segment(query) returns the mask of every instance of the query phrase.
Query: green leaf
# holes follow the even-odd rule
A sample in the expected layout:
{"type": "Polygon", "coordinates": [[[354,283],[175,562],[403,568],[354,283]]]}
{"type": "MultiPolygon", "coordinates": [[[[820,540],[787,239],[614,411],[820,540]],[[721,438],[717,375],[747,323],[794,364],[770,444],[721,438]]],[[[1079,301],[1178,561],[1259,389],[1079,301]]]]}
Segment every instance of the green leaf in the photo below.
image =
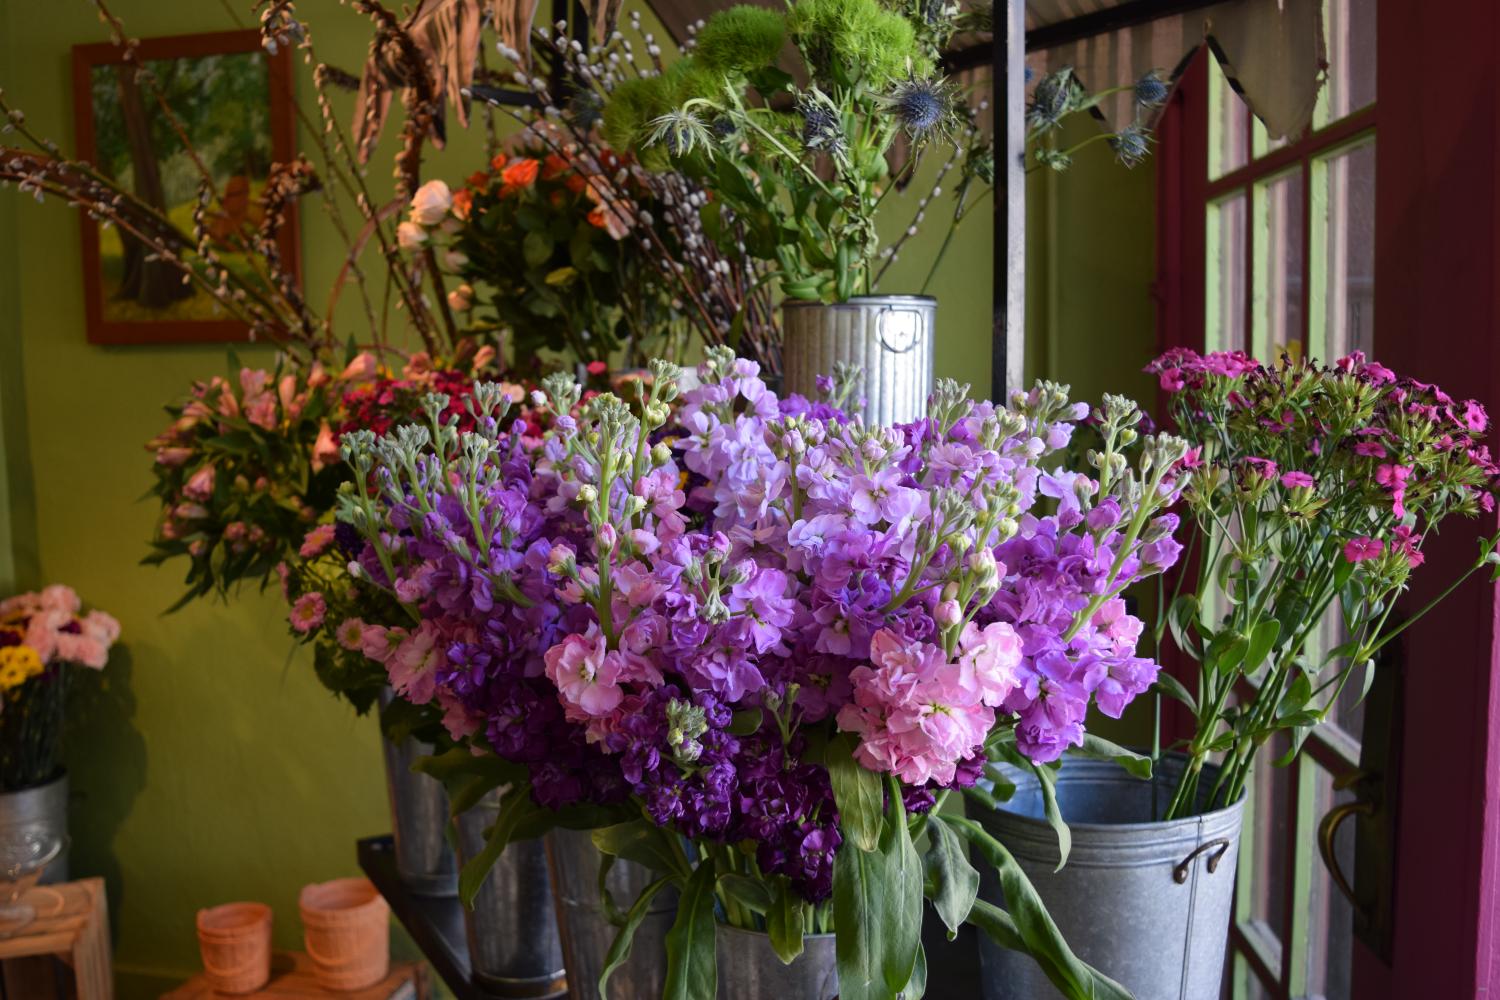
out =
{"type": "Polygon", "coordinates": [[[923,904],[922,870],[906,824],[904,809],[897,789],[876,852],[840,849],[835,858],[833,904],[841,1000],[889,1000],[908,984],[915,966],[923,904]]]}
{"type": "Polygon", "coordinates": [[[1198,711],[1197,701],[1187,689],[1177,678],[1163,670],[1157,674],[1156,685],[1161,691],[1185,704],[1196,715],[1198,711]]]}
{"type": "Polygon", "coordinates": [[[1028,760],[1027,764],[1038,780],[1042,793],[1046,817],[1057,837],[1059,852],[1059,859],[1056,870],[1060,870],[1065,866],[1071,850],[1071,831],[1061,813],[1056,794],[1055,782],[1056,774],[1052,768],[1044,765],[1038,765],[1028,760]]]}
{"type": "Polygon", "coordinates": [[[1070,1000],[1135,1000],[1128,990],[1094,970],[1079,960],[1063,938],[1028,878],[1006,848],[973,821],[959,817],[948,817],[956,831],[966,838],[996,870],[1009,913],[980,900],[975,902],[969,920],[1002,946],[1031,955],[1054,985],[1070,1000]]]}
{"type": "Polygon", "coordinates": [[[464,864],[459,877],[459,894],[464,905],[470,906],[491,869],[513,837],[515,830],[527,816],[542,811],[530,797],[530,781],[523,781],[510,789],[502,798],[497,823],[486,832],[485,844],[481,852],[464,864]]]}
{"type": "Polygon", "coordinates": [[[551,258],[553,251],[553,242],[545,232],[533,231],[527,233],[523,241],[523,255],[527,265],[534,268],[542,266],[551,258]]]}
{"type": "Polygon", "coordinates": [[[806,908],[800,896],[792,889],[790,880],[783,876],[778,879],[777,889],[772,905],[766,913],[768,932],[772,946],[780,960],[785,964],[790,964],[804,951],[805,917],[806,908]]]}
{"type": "Polygon", "coordinates": [[[649,911],[650,905],[655,896],[672,881],[669,877],[664,877],[648,885],[641,893],[626,915],[623,923],[609,949],[598,982],[600,997],[608,997],[607,982],[612,973],[628,960],[636,931],[649,911]]]}
{"type": "Polygon", "coordinates": [[[1201,659],[1195,639],[1195,631],[1199,623],[1200,606],[1196,596],[1191,594],[1184,594],[1174,600],[1170,608],[1168,618],[1170,628],[1174,641],[1180,650],[1196,659],[1201,659]]]}
{"type": "Polygon", "coordinates": [[[730,734],[737,736],[750,736],[759,730],[762,724],[763,714],[760,708],[736,711],[733,715],[728,730],[730,734]]]}
{"type": "Polygon", "coordinates": [[[772,892],[762,880],[739,874],[731,873],[719,876],[718,887],[720,891],[758,914],[765,915],[771,910],[774,901],[772,892]]]}
{"type": "Polygon", "coordinates": [[[927,829],[929,844],[924,859],[927,880],[930,885],[927,894],[948,931],[950,941],[955,937],[959,926],[965,922],[977,896],[980,879],[979,873],[970,862],[964,845],[940,814],[931,814],[927,829]]]}
{"type": "Polygon", "coordinates": [[[714,903],[715,872],[712,863],[704,862],[693,872],[682,892],[675,922],[666,937],[667,971],[663,1000],[713,1000],[717,991],[714,903]]]}
{"type": "Polygon", "coordinates": [[[1249,644],[1243,660],[1245,672],[1253,674],[1264,662],[1274,647],[1281,631],[1281,622],[1272,619],[1260,622],[1252,631],[1249,644]]]}
{"type": "Polygon", "coordinates": [[[640,819],[594,830],[592,836],[595,846],[604,854],[636,862],[658,872],[687,878],[690,874],[681,855],[674,847],[670,833],[644,820],[640,819]]]}
{"type": "Polygon", "coordinates": [[[1133,776],[1142,780],[1150,780],[1152,776],[1152,761],[1150,757],[1134,752],[1095,735],[1086,733],[1082,746],[1068,750],[1070,754],[1092,759],[1113,761],[1117,763],[1133,776]]]}
{"type": "Polygon", "coordinates": [[[883,793],[880,776],[859,764],[854,758],[855,736],[843,732],[830,742],[827,752],[827,763],[844,838],[866,853],[877,850],[881,833],[883,793]]]}

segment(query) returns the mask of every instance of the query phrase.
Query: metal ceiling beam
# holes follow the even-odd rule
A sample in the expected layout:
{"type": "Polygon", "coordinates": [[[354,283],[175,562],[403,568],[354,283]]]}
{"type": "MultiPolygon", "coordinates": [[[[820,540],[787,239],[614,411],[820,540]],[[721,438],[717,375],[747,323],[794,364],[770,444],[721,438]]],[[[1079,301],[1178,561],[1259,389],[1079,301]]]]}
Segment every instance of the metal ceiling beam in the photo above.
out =
{"type": "Polygon", "coordinates": [[[1038,51],[1126,28],[1133,27],[1166,17],[1188,13],[1215,5],[1223,0],[1129,0],[1123,3],[1094,12],[1036,28],[1026,34],[1025,51],[1038,51]]]}

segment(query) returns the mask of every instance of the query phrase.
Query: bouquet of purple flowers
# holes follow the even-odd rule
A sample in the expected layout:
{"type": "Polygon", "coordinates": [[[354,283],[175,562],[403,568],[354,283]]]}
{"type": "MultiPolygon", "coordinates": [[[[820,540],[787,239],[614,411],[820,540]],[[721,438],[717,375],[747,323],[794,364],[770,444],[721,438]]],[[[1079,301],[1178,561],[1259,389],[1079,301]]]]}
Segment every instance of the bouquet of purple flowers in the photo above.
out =
{"type": "Polygon", "coordinates": [[[455,791],[455,810],[492,786],[510,784],[486,852],[463,871],[462,892],[472,895],[506,842],[559,824],[592,827],[600,851],[654,867],[661,878],[637,900],[615,950],[621,957],[653,894],[671,885],[681,890],[668,995],[714,995],[714,920],[767,933],[784,962],[796,959],[805,933],[836,931],[842,997],[891,998],[922,981],[919,933],[924,894],[950,929],[971,921],[1005,945],[1027,949],[1070,997],[1129,995],[1073,956],[1010,855],[975,823],[935,807],[953,790],[974,786],[992,759],[1044,770],[1067,750],[1139,759],[1084,732],[1090,704],[1113,716],[1155,681],[1158,665],[1135,654],[1142,623],[1126,611],[1121,591],[1172,564],[1181,439],[1138,435],[1135,404],[1112,396],[1096,414],[1102,447],[1089,453],[1092,476],[1052,466],[1088,409],[1046,382],[1003,407],[967,400],[967,388],[940,382],[925,420],[895,428],[865,427],[826,402],[776,398],[750,363],[712,349],[693,389],[680,393],[676,366],[656,362],[632,405],[608,393],[581,403],[577,385],[559,376],[544,383],[556,421],[540,441],[506,429],[506,398],[485,384],[474,391],[475,430],[460,434],[434,395],[429,426],[345,435],[345,452],[355,471],[338,511],[367,541],[352,571],[405,606],[411,626],[348,631],[408,701],[438,704],[460,749],[432,763],[455,791]],[[999,868],[1010,912],[975,899],[979,879],[963,844],[999,868]]]}

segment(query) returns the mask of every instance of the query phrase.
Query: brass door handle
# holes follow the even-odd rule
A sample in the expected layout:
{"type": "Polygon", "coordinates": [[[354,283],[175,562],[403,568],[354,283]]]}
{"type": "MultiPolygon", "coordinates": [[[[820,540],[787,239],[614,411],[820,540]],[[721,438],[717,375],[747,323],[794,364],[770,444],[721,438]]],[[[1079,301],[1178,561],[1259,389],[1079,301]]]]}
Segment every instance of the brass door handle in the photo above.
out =
{"type": "Polygon", "coordinates": [[[1324,863],[1335,885],[1356,909],[1361,905],[1356,897],[1353,889],[1335,856],[1334,843],[1337,832],[1342,823],[1350,817],[1358,815],[1371,816],[1377,811],[1374,803],[1360,800],[1337,806],[1324,816],[1319,825],[1318,836],[1318,847],[1324,863]]]}

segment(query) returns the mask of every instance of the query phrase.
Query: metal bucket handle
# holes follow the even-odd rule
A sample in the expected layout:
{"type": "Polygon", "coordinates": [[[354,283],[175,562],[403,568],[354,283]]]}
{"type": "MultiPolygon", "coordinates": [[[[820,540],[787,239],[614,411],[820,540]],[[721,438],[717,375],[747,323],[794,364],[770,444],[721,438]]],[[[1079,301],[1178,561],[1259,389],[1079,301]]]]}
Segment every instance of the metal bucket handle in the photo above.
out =
{"type": "Polygon", "coordinates": [[[888,306],[883,306],[877,320],[877,335],[882,346],[888,352],[898,354],[908,353],[915,349],[921,341],[922,311],[913,309],[888,306]],[[887,321],[890,316],[897,313],[909,313],[916,319],[911,336],[904,346],[895,346],[887,336],[887,321]]]}
{"type": "Polygon", "coordinates": [[[1173,879],[1178,885],[1186,882],[1193,862],[1198,856],[1211,851],[1213,852],[1207,861],[1206,868],[1210,874],[1214,873],[1230,845],[1230,840],[1221,838],[1204,843],[1196,848],[1179,863],[1173,870],[1173,879]]]}

